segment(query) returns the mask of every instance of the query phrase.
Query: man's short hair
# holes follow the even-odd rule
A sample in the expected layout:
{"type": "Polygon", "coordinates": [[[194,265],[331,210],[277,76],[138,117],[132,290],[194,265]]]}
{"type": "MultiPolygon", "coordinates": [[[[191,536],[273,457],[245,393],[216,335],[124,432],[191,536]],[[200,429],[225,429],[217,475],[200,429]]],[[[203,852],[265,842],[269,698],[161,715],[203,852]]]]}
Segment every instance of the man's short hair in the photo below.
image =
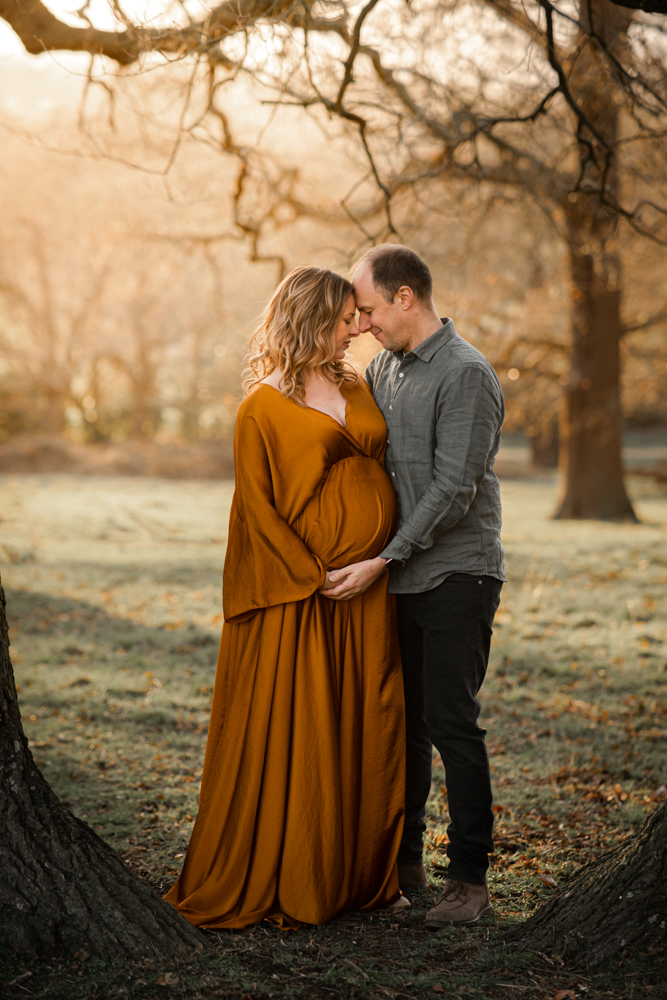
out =
{"type": "Polygon", "coordinates": [[[432,277],[428,266],[416,252],[404,245],[392,243],[385,243],[368,250],[353,268],[355,272],[363,265],[369,265],[374,286],[388,302],[392,302],[399,289],[404,285],[411,288],[416,299],[425,304],[430,304],[433,291],[432,277]]]}

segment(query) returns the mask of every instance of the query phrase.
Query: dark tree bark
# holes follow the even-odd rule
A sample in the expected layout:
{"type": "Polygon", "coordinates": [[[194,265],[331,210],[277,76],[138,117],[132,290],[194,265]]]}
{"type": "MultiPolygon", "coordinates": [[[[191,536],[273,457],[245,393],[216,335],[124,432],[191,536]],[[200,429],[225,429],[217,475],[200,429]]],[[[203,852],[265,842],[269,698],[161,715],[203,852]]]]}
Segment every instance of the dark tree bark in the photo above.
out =
{"type": "Polygon", "coordinates": [[[87,825],[64,808],[36,766],[23,732],[10,656],[4,593],[0,582],[0,940],[6,948],[40,955],[71,954],[83,948],[92,954],[120,953],[135,956],[161,954],[175,956],[191,954],[201,949],[205,938],[176,911],[133,875],[119,856],[87,825]]]}
{"type": "Polygon", "coordinates": [[[611,268],[580,249],[592,236],[589,215],[571,220],[571,267],[573,300],[571,362],[561,433],[564,489],[555,518],[615,520],[637,520],[625,488],[621,454],[622,410],[620,394],[620,340],[623,330],[620,313],[620,289],[615,287],[618,278],[609,274],[611,268]]]}
{"type": "Polygon", "coordinates": [[[557,955],[567,960],[585,963],[592,968],[598,968],[621,956],[624,950],[637,951],[663,945],[667,939],[667,799],[665,799],[644,822],[638,833],[594,862],[585,866],[517,931],[511,944],[514,949],[536,950],[557,955]]]}
{"type": "Polygon", "coordinates": [[[667,14],[667,0],[611,0],[611,2],[618,6],[655,13],[667,14]]]}

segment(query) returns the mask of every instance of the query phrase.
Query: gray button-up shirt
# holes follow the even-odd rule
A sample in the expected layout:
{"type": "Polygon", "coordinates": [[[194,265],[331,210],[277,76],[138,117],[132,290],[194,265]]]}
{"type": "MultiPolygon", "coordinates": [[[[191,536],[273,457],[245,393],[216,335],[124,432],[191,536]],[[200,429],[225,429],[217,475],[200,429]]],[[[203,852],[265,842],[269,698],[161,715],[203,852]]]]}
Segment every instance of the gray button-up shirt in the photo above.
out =
{"type": "Polygon", "coordinates": [[[389,429],[386,467],[398,496],[399,531],[380,555],[393,560],[388,590],[394,593],[419,593],[433,588],[454,572],[488,575],[504,581],[504,553],[500,542],[501,512],[499,484],[493,469],[504,417],[504,400],[497,375],[483,355],[456,333],[453,322],[445,318],[443,327],[409,353],[382,351],[369,364],[365,376],[389,429]]]}

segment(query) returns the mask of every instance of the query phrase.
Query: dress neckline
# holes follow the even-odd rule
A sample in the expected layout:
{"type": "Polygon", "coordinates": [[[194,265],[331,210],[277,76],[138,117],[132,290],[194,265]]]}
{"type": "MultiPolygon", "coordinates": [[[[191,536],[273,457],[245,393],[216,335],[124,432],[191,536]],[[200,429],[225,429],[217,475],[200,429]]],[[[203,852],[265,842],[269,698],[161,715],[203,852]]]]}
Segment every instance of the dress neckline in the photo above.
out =
{"type": "MultiPolygon", "coordinates": [[[[345,408],[344,413],[345,423],[343,423],[331,414],[316,407],[313,407],[307,404],[303,404],[303,408],[319,414],[335,422],[343,431],[348,432],[347,419],[349,400],[341,388],[340,390],[345,400],[345,408]]],[[[271,389],[278,393],[285,399],[290,399],[295,405],[299,405],[279,389],[265,382],[260,382],[259,387],[263,386],[271,389]]]]}

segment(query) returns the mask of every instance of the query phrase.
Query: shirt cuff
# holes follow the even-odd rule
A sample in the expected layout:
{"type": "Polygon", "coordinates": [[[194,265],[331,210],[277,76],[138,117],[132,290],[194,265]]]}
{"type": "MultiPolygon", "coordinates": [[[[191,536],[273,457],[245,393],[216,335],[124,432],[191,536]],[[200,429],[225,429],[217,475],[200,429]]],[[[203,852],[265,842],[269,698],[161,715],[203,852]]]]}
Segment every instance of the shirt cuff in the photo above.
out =
{"type": "Polygon", "coordinates": [[[380,554],[380,558],[390,559],[403,565],[410,557],[412,553],[412,548],[409,541],[402,537],[400,531],[380,554]]]}

